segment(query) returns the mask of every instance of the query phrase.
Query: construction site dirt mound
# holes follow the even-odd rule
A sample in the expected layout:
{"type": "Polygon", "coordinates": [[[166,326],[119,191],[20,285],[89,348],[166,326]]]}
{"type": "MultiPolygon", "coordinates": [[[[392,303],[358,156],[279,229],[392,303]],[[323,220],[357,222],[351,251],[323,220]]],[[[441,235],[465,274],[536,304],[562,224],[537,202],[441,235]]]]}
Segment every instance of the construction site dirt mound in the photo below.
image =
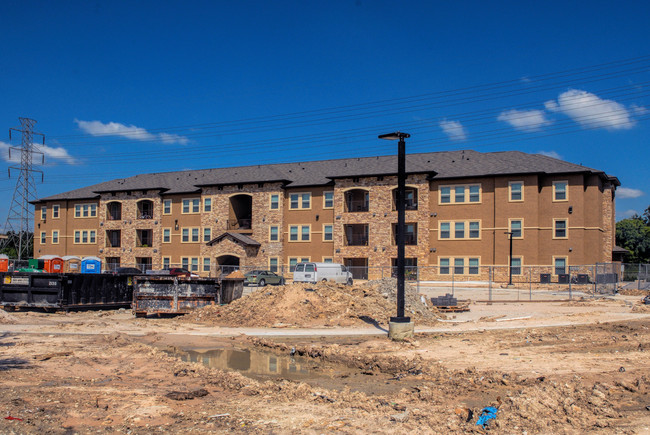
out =
{"type": "MultiPolygon", "coordinates": [[[[254,327],[324,327],[366,325],[386,325],[390,317],[396,315],[396,279],[385,279],[371,282],[360,285],[348,286],[331,282],[324,282],[316,284],[297,283],[283,286],[269,286],[256,289],[253,293],[224,306],[208,306],[185,316],[182,321],[206,323],[212,325],[254,327]]],[[[435,308],[427,306],[412,287],[408,286],[405,290],[405,314],[421,325],[435,323],[440,316],[435,308]]]]}

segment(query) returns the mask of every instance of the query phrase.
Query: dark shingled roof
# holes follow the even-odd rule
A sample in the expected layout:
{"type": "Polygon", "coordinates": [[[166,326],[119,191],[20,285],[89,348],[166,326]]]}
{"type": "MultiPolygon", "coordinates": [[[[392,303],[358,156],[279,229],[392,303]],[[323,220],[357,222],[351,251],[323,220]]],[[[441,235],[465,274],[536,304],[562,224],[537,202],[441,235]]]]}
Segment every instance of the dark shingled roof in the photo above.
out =
{"type": "MultiPolygon", "coordinates": [[[[99,193],[116,191],[157,190],[164,194],[191,193],[199,192],[202,186],[271,182],[280,182],[289,187],[317,186],[331,184],[333,179],[340,178],[397,174],[397,155],[383,156],[263,165],[144,174],[122,179],[117,179],[43,198],[34,202],[70,199],[89,199],[99,197],[99,193]]],[[[617,185],[621,185],[615,177],[609,177],[602,171],[537,154],[529,154],[517,151],[482,153],[471,150],[410,154],[406,156],[406,173],[425,173],[438,179],[477,177],[495,175],[534,174],[594,173],[612,181],[617,185]]]]}
{"type": "Polygon", "coordinates": [[[249,246],[256,246],[258,247],[262,245],[255,240],[250,237],[246,235],[234,232],[226,232],[206,243],[208,246],[212,246],[227,237],[230,237],[243,244],[249,246]]]}

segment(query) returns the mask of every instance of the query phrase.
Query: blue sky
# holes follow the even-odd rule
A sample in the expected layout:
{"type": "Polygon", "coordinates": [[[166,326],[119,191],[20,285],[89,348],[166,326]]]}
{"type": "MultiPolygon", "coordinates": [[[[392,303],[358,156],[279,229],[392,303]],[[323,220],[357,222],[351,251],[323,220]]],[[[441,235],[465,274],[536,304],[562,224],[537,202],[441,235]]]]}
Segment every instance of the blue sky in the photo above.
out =
{"type": "MultiPolygon", "coordinates": [[[[511,150],[547,154],[604,171],[622,181],[617,197],[617,219],[641,212],[650,204],[649,137],[650,34],[648,2],[591,1],[588,8],[579,2],[455,2],[336,0],[325,2],[284,1],[94,2],[4,1],[0,6],[1,26],[0,132],[19,125],[19,116],[37,119],[36,130],[45,134],[44,184],[36,177],[39,198],[91,184],[141,173],[396,153],[396,143],[376,139],[378,134],[401,130],[411,133],[406,152],[474,149],[481,152],[511,150]]],[[[9,137],[7,132],[0,139],[0,221],[6,219],[17,173],[7,178],[9,137]]],[[[10,144],[19,145],[17,134],[10,144]]]]}

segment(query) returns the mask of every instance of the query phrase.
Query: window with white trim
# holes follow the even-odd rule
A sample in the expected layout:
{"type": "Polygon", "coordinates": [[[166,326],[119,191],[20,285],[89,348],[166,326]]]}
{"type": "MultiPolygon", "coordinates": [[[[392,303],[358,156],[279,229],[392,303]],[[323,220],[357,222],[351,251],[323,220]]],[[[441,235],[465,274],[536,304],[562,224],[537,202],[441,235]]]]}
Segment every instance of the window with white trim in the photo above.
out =
{"type": "MultiPolygon", "coordinates": [[[[59,231],[57,230],[53,230],[52,233],[52,244],[58,244],[59,242],[59,231]]],[[[95,243],[95,230],[91,231],[91,238],[90,243],[95,243]]]]}
{"type": "Polygon", "coordinates": [[[279,227],[277,226],[270,226],[269,229],[269,241],[273,242],[275,241],[279,241],[279,227]]]}
{"type": "Polygon", "coordinates": [[[211,233],[211,227],[204,227],[203,230],[203,242],[209,242],[212,240],[211,233]]]}
{"type": "Polygon", "coordinates": [[[333,225],[323,225],[323,241],[333,241],[333,225]]]}
{"type": "Polygon", "coordinates": [[[326,209],[330,209],[334,207],[334,192],[332,191],[325,191],[323,194],[323,208],[326,209]]]}
{"type": "Polygon", "coordinates": [[[42,206],[41,209],[41,220],[46,220],[47,216],[47,208],[46,206],[42,206]]]}
{"type": "Polygon", "coordinates": [[[75,204],[75,218],[83,218],[96,217],[97,213],[97,204],[75,204]]]}
{"type": "Polygon", "coordinates": [[[518,202],[523,201],[523,181],[510,181],[509,184],[509,202],[518,202]]]}
{"type": "Polygon", "coordinates": [[[165,243],[171,243],[171,228],[163,228],[163,238],[162,242],[165,243]]]}
{"type": "Polygon", "coordinates": [[[209,257],[205,257],[204,259],[203,257],[203,271],[206,272],[210,272],[211,268],[211,260],[209,257]]]}
{"type": "Polygon", "coordinates": [[[522,273],[522,264],[523,262],[521,257],[513,257],[510,264],[511,270],[512,275],[521,275],[522,273]]]}
{"type": "Polygon", "coordinates": [[[56,204],[52,206],[52,218],[54,219],[58,219],[60,214],[60,206],[57,204],[56,204]]]}
{"type": "Polygon", "coordinates": [[[183,199],[182,202],[182,214],[196,214],[200,212],[200,199],[198,198],[195,198],[191,199],[183,199]]]}
{"type": "Polygon", "coordinates": [[[211,212],[212,208],[212,199],[209,197],[205,197],[204,200],[203,208],[204,212],[211,212]]]}
{"type": "Polygon", "coordinates": [[[568,201],[568,181],[553,181],[553,201],[568,201]]]}
{"type": "Polygon", "coordinates": [[[40,235],[40,243],[42,244],[46,244],[46,232],[41,232],[40,235]]]}
{"type": "Polygon", "coordinates": [[[522,239],[523,237],[523,220],[521,219],[511,219],[509,220],[510,224],[510,228],[511,236],[514,239],[522,239]]]}
{"type": "Polygon", "coordinates": [[[554,234],[553,238],[558,239],[564,239],[568,238],[568,220],[564,219],[554,219],[554,234]]]}
{"type": "Polygon", "coordinates": [[[277,273],[279,268],[278,267],[278,258],[276,257],[270,257],[269,260],[269,270],[273,272],[277,273]]]}
{"type": "Polygon", "coordinates": [[[554,257],[554,271],[555,275],[566,274],[567,266],[567,261],[566,257],[554,257]]]}
{"type": "Polygon", "coordinates": [[[439,222],[439,239],[467,240],[474,239],[481,239],[481,234],[480,221],[475,221],[443,221],[439,222]]]}
{"type": "Polygon", "coordinates": [[[75,230],[74,233],[74,244],[91,244],[95,243],[96,239],[96,230],[75,230]]]}
{"type": "Polygon", "coordinates": [[[163,214],[166,215],[170,215],[172,212],[172,200],[170,199],[164,199],[163,202],[163,214]]]}
{"type": "Polygon", "coordinates": [[[301,209],[310,209],[311,197],[311,193],[291,193],[290,196],[290,209],[294,210],[301,209]]]}
{"type": "Polygon", "coordinates": [[[463,185],[447,185],[439,187],[439,204],[462,204],[481,203],[481,184],[465,184],[463,185]]]}
{"type": "Polygon", "coordinates": [[[273,210],[278,210],[279,208],[279,194],[271,194],[270,197],[270,209],[273,210]]]}

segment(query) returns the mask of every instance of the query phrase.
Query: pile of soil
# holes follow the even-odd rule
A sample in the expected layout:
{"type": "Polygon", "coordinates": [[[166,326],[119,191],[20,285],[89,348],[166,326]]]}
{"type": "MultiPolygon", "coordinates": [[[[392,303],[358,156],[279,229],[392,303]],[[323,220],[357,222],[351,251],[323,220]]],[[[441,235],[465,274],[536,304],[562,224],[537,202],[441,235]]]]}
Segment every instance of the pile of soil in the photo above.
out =
{"type": "MultiPolygon", "coordinates": [[[[390,317],[396,315],[396,280],[391,279],[372,281],[362,285],[348,286],[331,282],[312,284],[299,283],[282,286],[261,288],[249,295],[237,300],[226,306],[208,306],[185,316],[183,321],[204,323],[223,326],[268,327],[280,327],[295,326],[304,327],[347,326],[375,324],[386,325],[390,317]]],[[[408,286],[405,290],[405,314],[421,325],[435,323],[440,316],[434,308],[429,308],[422,302],[414,289],[408,286]]]]}

